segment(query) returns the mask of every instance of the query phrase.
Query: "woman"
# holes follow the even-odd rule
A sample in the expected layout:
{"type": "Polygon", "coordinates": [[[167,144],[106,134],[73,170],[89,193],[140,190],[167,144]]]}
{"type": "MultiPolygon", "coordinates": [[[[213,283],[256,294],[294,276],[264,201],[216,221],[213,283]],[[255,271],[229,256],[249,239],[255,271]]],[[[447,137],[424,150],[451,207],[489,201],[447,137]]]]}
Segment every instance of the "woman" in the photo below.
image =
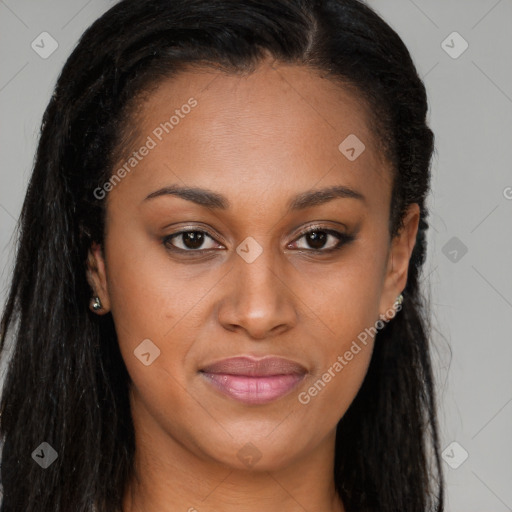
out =
{"type": "Polygon", "coordinates": [[[3,512],[136,511],[413,511],[443,510],[443,493],[426,309],[418,282],[425,254],[433,134],[426,123],[426,92],[405,46],[395,32],[368,7],[356,0],[151,0],[123,0],[90,26],[66,63],[44,116],[36,162],[21,215],[19,247],[11,289],[2,319],[2,349],[10,332],[15,343],[1,402],[3,512]]]}

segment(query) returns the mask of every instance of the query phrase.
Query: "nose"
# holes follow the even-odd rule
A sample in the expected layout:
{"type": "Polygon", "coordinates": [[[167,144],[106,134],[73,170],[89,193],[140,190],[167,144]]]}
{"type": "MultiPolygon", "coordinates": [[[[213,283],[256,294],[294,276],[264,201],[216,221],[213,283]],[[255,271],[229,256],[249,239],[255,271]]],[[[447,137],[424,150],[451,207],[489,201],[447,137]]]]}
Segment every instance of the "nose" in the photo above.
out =
{"type": "Polygon", "coordinates": [[[264,248],[260,255],[254,261],[250,262],[237,254],[234,255],[234,266],[228,274],[229,283],[224,288],[224,293],[218,308],[218,320],[224,328],[230,331],[240,331],[250,338],[261,340],[283,333],[292,328],[297,322],[297,312],[295,306],[295,297],[290,280],[290,274],[285,272],[285,262],[279,260],[279,256],[272,253],[271,248],[264,248]]]}

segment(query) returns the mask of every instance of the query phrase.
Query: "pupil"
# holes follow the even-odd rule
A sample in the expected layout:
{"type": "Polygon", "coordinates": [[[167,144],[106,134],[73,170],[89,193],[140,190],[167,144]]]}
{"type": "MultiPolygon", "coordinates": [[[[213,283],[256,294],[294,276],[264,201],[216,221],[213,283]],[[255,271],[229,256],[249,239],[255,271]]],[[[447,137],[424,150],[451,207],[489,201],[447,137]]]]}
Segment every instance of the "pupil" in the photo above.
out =
{"type": "Polygon", "coordinates": [[[327,234],[324,232],[313,232],[307,235],[309,245],[314,249],[319,249],[323,247],[325,245],[326,241],[327,234]]]}
{"type": "Polygon", "coordinates": [[[188,232],[183,235],[184,239],[184,243],[186,247],[192,249],[196,249],[198,248],[203,244],[204,234],[200,232],[191,231],[193,232],[188,232]]]}

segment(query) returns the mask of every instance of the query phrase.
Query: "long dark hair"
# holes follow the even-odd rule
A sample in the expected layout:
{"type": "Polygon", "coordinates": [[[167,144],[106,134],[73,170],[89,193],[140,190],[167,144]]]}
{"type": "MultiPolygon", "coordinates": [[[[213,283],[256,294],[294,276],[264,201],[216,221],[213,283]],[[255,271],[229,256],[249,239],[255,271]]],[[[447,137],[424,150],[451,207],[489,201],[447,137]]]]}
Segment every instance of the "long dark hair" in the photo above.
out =
{"type": "Polygon", "coordinates": [[[422,217],[410,264],[402,311],[377,334],[373,356],[363,386],[337,427],[334,480],[347,511],[416,512],[443,511],[443,478],[440,460],[434,386],[430,360],[428,307],[420,287],[420,272],[425,259],[427,219],[425,200],[429,190],[434,137],[426,123],[427,105],[426,90],[400,37],[369,7],[357,0],[124,0],[113,7],[87,30],[65,64],[43,118],[35,164],[20,217],[17,256],[12,283],[1,322],[1,348],[5,359],[10,333],[14,345],[1,400],[0,432],[3,443],[1,474],[3,497],[0,512],[87,512],[95,505],[99,512],[119,511],[132,467],[135,445],[128,395],[130,379],[120,353],[111,314],[99,318],[87,309],[92,292],[86,278],[86,254],[93,241],[103,242],[105,202],[92,193],[112,174],[116,153],[126,139],[128,113],[137,95],[191,63],[214,66],[227,72],[251,72],[267,53],[279,61],[307,66],[355,88],[373,112],[372,126],[392,164],[394,174],[389,229],[393,237],[399,232],[407,205],[418,202],[422,217]],[[51,467],[43,471],[30,455],[44,440],[59,453],[51,467]]]}

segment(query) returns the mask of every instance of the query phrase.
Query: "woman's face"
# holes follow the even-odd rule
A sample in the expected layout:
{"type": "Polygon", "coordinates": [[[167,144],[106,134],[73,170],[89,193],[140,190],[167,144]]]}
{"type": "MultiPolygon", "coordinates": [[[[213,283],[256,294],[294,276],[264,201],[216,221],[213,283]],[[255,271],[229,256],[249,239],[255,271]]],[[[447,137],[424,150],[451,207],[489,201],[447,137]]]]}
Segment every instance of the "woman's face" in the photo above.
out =
{"type": "Polygon", "coordinates": [[[138,136],[113,171],[118,178],[101,190],[108,190],[104,258],[96,246],[91,252],[91,280],[107,311],[113,315],[121,352],[132,380],[131,399],[133,420],[138,433],[163,461],[167,451],[193,454],[202,460],[239,468],[277,469],[319,453],[332,454],[336,425],[354,399],[364,379],[372,353],[376,322],[390,311],[398,294],[404,289],[418,223],[418,205],[411,207],[402,236],[392,241],[388,230],[391,190],[391,171],[374,140],[365,108],[354,95],[303,67],[265,63],[253,74],[241,77],[212,70],[186,71],[151,92],[132,120],[138,136]],[[255,365],[254,359],[277,357],[286,360],[255,365]],[[221,362],[238,356],[253,359],[221,362]]]}

